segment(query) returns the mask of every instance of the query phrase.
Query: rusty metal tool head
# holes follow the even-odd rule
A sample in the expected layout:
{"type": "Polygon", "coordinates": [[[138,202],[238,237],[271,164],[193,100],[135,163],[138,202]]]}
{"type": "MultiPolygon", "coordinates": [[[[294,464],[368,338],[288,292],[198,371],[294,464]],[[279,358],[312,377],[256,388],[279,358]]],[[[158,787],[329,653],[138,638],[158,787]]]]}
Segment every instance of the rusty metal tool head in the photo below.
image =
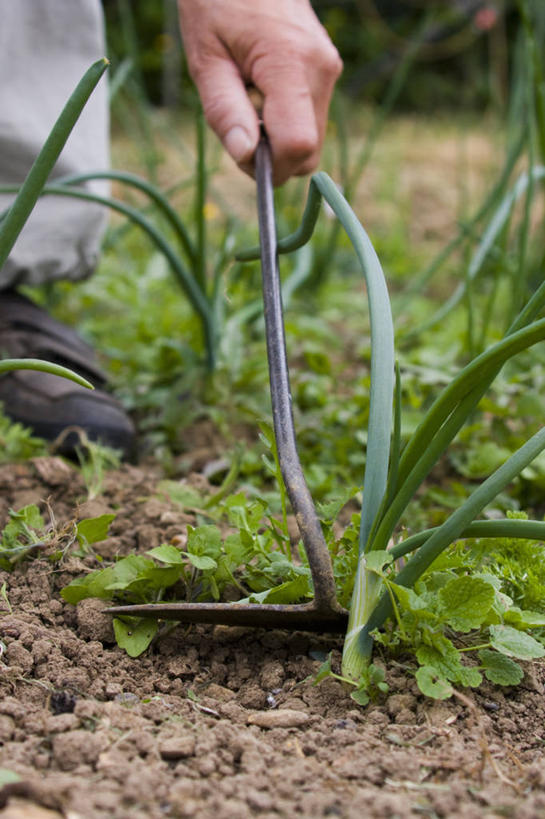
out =
{"type": "Polygon", "coordinates": [[[286,352],[280,279],[278,266],[271,150],[264,129],[255,156],[264,310],[273,420],[280,468],[308,559],[314,588],[314,599],[310,603],[285,605],[275,604],[204,603],[168,603],[116,606],[105,610],[116,617],[127,616],[149,617],[192,623],[206,623],[325,632],[341,632],[347,630],[348,612],[338,604],[331,560],[316,511],[298,458],[291,404],[291,396],[286,352]]]}

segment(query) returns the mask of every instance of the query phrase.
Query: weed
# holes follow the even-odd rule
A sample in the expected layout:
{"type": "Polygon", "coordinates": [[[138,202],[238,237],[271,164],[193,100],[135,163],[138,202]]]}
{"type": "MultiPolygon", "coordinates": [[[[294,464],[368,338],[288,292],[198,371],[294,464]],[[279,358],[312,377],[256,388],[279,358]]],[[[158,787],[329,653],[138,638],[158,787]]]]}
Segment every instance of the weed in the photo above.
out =
{"type": "Polygon", "coordinates": [[[19,423],[13,422],[5,415],[0,410],[0,462],[5,463],[11,463],[46,454],[46,446],[44,441],[33,436],[30,430],[19,423]]]}
{"type": "Polygon", "coordinates": [[[60,561],[70,549],[75,554],[84,555],[88,553],[91,545],[104,539],[107,535],[109,525],[115,516],[111,514],[102,515],[96,518],[85,519],[77,523],[71,522],[59,529],[53,524],[47,525],[36,505],[31,504],[17,511],[9,510],[9,520],[1,533],[0,548],[0,568],[6,571],[12,571],[20,562],[37,554],[44,554],[49,559],[55,562],[60,561]]]}

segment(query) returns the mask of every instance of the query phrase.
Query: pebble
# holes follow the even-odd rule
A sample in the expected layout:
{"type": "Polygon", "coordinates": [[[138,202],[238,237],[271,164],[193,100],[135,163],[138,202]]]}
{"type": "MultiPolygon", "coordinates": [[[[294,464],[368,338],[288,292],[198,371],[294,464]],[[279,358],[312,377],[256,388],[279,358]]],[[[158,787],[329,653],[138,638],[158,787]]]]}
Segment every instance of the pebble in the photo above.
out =
{"type": "Polygon", "coordinates": [[[194,755],[195,749],[195,739],[193,735],[189,734],[183,734],[165,739],[159,744],[159,753],[164,760],[175,760],[189,757],[194,755]]]}
{"type": "Polygon", "coordinates": [[[310,717],[307,713],[290,709],[280,709],[280,710],[257,712],[250,714],[247,719],[247,724],[254,725],[263,728],[294,728],[304,726],[310,721],[310,717]]]}

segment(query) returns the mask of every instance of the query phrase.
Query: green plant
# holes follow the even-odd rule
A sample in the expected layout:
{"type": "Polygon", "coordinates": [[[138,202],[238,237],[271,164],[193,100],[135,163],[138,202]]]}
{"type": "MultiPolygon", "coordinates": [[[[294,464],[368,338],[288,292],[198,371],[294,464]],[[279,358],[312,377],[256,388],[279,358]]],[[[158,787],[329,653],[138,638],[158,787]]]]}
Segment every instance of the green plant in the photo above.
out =
{"type": "MultiPolygon", "coordinates": [[[[243,596],[250,602],[290,603],[311,595],[309,568],[305,565],[298,565],[286,556],[289,541],[276,520],[268,514],[267,504],[259,500],[249,500],[240,492],[220,502],[218,514],[226,517],[232,532],[226,535],[214,523],[187,527],[187,541],[183,549],[173,544],[163,544],[141,555],[130,555],[105,568],[99,569],[73,581],[61,591],[61,595],[68,602],[74,605],[84,598],[93,597],[125,604],[183,600],[193,602],[212,599],[216,600],[243,596]]],[[[114,618],[117,642],[132,656],[137,656],[145,650],[157,632],[158,626],[154,619],[132,618],[114,618]]],[[[162,489],[185,508],[200,499],[168,481],[162,489]]]]}
{"type": "MultiPolygon", "coordinates": [[[[145,233],[166,261],[170,271],[187,298],[201,327],[207,368],[212,371],[216,365],[223,311],[223,293],[219,283],[232,233],[229,219],[220,250],[211,272],[208,268],[206,203],[209,172],[206,161],[205,126],[203,115],[200,109],[195,117],[197,133],[197,162],[192,220],[196,227],[194,238],[166,196],[152,183],[136,175],[120,171],[99,170],[83,174],[61,177],[53,183],[41,187],[39,195],[67,196],[97,203],[122,214],[145,233]],[[83,187],[84,183],[98,179],[108,179],[144,194],[153,206],[158,218],[154,220],[143,210],[111,197],[94,194],[83,187]]],[[[5,193],[17,192],[18,188],[4,185],[0,190],[5,193]]]]}
{"type": "MultiPolygon", "coordinates": [[[[89,97],[108,65],[107,60],[103,59],[93,64],[83,76],[61,112],[48,137],[32,166],[22,186],[16,190],[17,196],[6,212],[0,216],[0,269],[5,262],[39,197],[42,193],[48,177],[60,154],[68,137],[89,97]]],[[[64,377],[93,390],[92,384],[67,368],[53,363],[27,358],[29,359],[5,359],[0,362],[0,373],[16,369],[29,369],[47,372],[64,377]]]]}
{"type": "Polygon", "coordinates": [[[1,533],[0,546],[0,568],[10,571],[19,563],[41,551],[45,551],[49,559],[59,561],[65,553],[77,544],[80,554],[87,554],[91,545],[104,539],[107,535],[109,525],[115,516],[111,514],[105,514],[95,518],[84,519],[77,523],[69,522],[65,527],[58,529],[54,526],[47,526],[37,506],[32,504],[17,511],[9,510],[9,520],[1,533]]]}
{"type": "MultiPolygon", "coordinates": [[[[315,226],[322,196],[340,219],[351,240],[366,278],[371,326],[371,384],[366,463],[363,490],[358,562],[343,656],[342,676],[364,684],[371,658],[373,635],[396,611],[395,597],[391,594],[392,582],[397,588],[414,587],[425,572],[449,545],[467,532],[476,517],[545,447],[545,430],[541,430],[515,452],[437,528],[389,549],[390,542],[402,514],[420,486],[474,410],[505,362],[545,338],[545,320],[534,320],[545,303],[545,284],[541,286],[514,321],[503,339],[469,363],[448,385],[434,402],[401,452],[401,376],[396,370],[395,411],[392,417],[392,398],[394,383],[393,329],[388,295],[380,265],[367,237],[348,205],[331,180],[323,172],[313,176],[300,229],[294,235],[278,242],[279,253],[294,250],[309,239],[315,226]],[[382,571],[384,564],[410,552],[414,553],[386,584],[382,571]]],[[[492,521],[487,525],[495,536],[545,537],[545,526],[542,522],[515,521],[492,521]]],[[[251,258],[255,251],[248,251],[243,258],[251,258]]]]}
{"type": "Polygon", "coordinates": [[[0,412],[0,463],[12,463],[19,460],[24,460],[33,457],[45,454],[46,450],[44,442],[40,439],[33,436],[30,430],[19,423],[14,423],[2,412],[0,412]]]}
{"type": "Polygon", "coordinates": [[[509,327],[541,278],[544,257],[539,227],[543,224],[541,201],[545,171],[545,103],[542,68],[545,49],[543,38],[543,5],[532,0],[517,0],[520,23],[517,39],[512,51],[513,77],[507,120],[505,161],[481,204],[470,218],[463,220],[456,236],[445,246],[399,298],[399,307],[405,307],[442,268],[448,259],[457,251],[463,266],[463,274],[450,297],[417,326],[407,330],[401,340],[406,346],[426,330],[440,326],[460,306],[466,322],[465,347],[468,354],[473,356],[482,351],[490,340],[496,339],[498,326],[505,328],[509,327]]]}

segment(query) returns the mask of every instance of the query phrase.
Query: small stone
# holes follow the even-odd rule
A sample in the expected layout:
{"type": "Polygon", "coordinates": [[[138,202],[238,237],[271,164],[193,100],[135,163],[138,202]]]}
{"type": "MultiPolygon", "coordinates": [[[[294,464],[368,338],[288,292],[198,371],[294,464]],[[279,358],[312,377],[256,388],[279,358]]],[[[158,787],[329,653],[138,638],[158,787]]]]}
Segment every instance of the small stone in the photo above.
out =
{"type": "Polygon", "coordinates": [[[255,811],[271,811],[273,808],[273,801],[271,797],[267,792],[250,789],[246,794],[246,800],[250,808],[255,811]]]}
{"type": "Polygon", "coordinates": [[[7,742],[12,739],[15,729],[15,723],[12,717],[5,715],[0,715],[0,742],[7,742]]]}
{"type": "Polygon", "coordinates": [[[176,760],[190,757],[194,755],[195,749],[195,738],[193,734],[187,733],[165,739],[160,742],[159,747],[159,753],[164,760],[176,760]]]}
{"type": "Polygon", "coordinates": [[[77,479],[78,475],[75,469],[59,457],[49,457],[45,456],[32,459],[32,463],[40,478],[46,483],[52,486],[58,486],[67,484],[77,479]]]}
{"type": "Polygon", "coordinates": [[[104,694],[107,699],[112,700],[116,698],[119,695],[123,693],[123,688],[121,684],[116,682],[109,681],[105,685],[104,690],[104,694]]]}
{"type": "Polygon", "coordinates": [[[207,697],[223,702],[228,702],[233,700],[236,696],[235,692],[228,688],[212,682],[206,689],[205,693],[207,697]]]}
{"type": "Polygon", "coordinates": [[[403,708],[399,711],[398,711],[395,717],[395,723],[404,725],[415,724],[416,722],[416,714],[411,710],[407,708],[403,708]]]}
{"type": "Polygon", "coordinates": [[[52,747],[53,755],[58,766],[63,771],[72,771],[81,764],[92,764],[96,762],[103,747],[106,737],[83,730],[76,730],[53,735],[52,747]]]}
{"type": "Polygon", "coordinates": [[[310,716],[306,713],[290,709],[281,709],[272,711],[258,712],[249,715],[247,719],[247,724],[256,725],[263,728],[297,728],[307,724],[310,720],[310,716]]]}
{"type": "Polygon", "coordinates": [[[391,716],[395,716],[400,712],[406,710],[412,710],[416,708],[416,698],[411,694],[394,694],[389,696],[386,702],[386,707],[388,712],[391,716]]]}
{"type": "Polygon", "coordinates": [[[367,715],[367,722],[372,724],[379,725],[385,725],[389,723],[389,719],[387,715],[384,711],[379,708],[376,708],[369,711],[367,715]]]}
{"type": "Polygon", "coordinates": [[[62,713],[57,715],[49,717],[46,722],[46,733],[51,734],[62,733],[68,731],[72,731],[79,727],[80,721],[73,713],[62,713]]]}
{"type": "Polygon", "coordinates": [[[51,810],[47,808],[41,807],[25,799],[10,799],[9,805],[2,812],[3,819],[61,819],[61,814],[56,811],[51,810]]]}
{"type": "Polygon", "coordinates": [[[32,670],[34,663],[34,659],[30,651],[29,651],[22,645],[20,641],[14,641],[7,647],[6,654],[6,658],[10,666],[19,666],[26,674],[32,670]]]}

